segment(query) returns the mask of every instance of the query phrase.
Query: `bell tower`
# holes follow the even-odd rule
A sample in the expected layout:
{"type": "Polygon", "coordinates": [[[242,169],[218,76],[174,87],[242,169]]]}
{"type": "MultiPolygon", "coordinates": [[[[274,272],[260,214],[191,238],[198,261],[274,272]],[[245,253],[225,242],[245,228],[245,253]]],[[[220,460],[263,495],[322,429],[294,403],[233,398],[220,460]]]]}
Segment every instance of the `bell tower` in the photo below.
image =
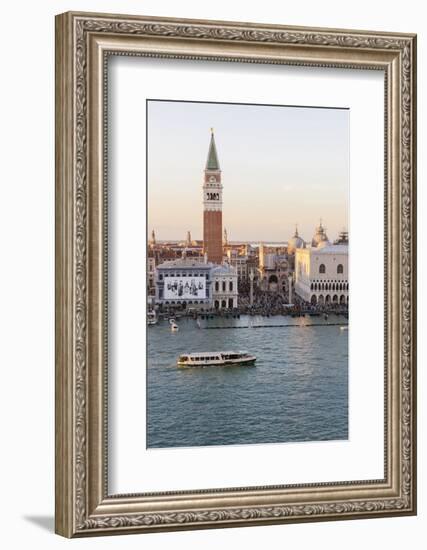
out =
{"type": "Polygon", "coordinates": [[[204,174],[203,197],[203,206],[204,210],[203,217],[203,251],[207,256],[208,261],[217,264],[222,264],[223,255],[222,244],[222,191],[221,174],[216,147],[213,129],[211,127],[211,136],[207,160],[204,174]]]}

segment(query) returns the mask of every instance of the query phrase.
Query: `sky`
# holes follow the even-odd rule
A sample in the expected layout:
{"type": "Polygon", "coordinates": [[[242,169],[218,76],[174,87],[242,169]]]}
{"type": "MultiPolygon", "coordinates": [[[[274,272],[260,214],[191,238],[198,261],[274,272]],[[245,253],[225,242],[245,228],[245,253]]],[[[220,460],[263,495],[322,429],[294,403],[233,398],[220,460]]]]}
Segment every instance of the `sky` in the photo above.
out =
{"type": "Polygon", "coordinates": [[[345,109],[183,102],[149,100],[147,105],[148,167],[148,224],[149,236],[154,228],[158,240],[184,240],[189,229],[193,239],[203,239],[203,178],[212,127],[214,131],[223,185],[223,225],[227,230],[229,241],[280,242],[288,240],[294,233],[297,223],[300,236],[310,241],[321,218],[330,240],[334,240],[343,228],[348,228],[349,167],[349,111],[345,109]]]}

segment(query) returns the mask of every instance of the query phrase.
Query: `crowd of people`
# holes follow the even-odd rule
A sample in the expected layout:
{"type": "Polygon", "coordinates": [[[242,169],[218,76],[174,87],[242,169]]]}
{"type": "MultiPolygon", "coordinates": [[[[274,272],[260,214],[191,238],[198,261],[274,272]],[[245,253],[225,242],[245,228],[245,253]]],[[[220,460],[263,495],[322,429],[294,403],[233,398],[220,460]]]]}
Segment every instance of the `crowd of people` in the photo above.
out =
{"type": "Polygon", "coordinates": [[[251,306],[250,293],[239,293],[239,311],[242,313],[249,313],[267,316],[272,315],[282,314],[285,312],[285,308],[288,304],[288,296],[279,292],[259,290],[256,286],[253,291],[253,302],[251,306]]]}

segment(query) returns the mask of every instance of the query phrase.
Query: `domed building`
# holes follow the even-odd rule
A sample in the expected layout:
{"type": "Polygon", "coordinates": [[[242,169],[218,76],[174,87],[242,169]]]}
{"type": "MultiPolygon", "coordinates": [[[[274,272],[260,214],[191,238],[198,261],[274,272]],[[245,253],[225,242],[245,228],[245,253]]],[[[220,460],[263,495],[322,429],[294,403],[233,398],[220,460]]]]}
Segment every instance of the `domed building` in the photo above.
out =
{"type": "Polygon", "coordinates": [[[299,236],[297,227],[296,226],[294,236],[289,240],[287,246],[287,250],[288,254],[295,254],[296,249],[299,248],[305,248],[306,244],[304,240],[299,236]]]}
{"type": "Polygon", "coordinates": [[[329,240],[326,233],[325,229],[323,226],[321,220],[319,225],[316,229],[315,235],[313,237],[311,245],[313,247],[318,247],[320,243],[325,243],[327,244],[321,246],[326,246],[330,244],[329,240]]]}

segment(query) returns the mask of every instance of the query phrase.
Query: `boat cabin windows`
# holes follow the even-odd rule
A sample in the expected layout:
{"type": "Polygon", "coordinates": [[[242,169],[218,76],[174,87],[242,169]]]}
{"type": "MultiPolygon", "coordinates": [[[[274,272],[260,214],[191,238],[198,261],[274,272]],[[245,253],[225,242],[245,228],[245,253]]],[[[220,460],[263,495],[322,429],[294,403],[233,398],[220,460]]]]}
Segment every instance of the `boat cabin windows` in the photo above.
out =
{"type": "Polygon", "coordinates": [[[228,360],[239,359],[246,356],[248,354],[244,353],[229,353],[227,354],[222,354],[222,358],[225,360],[228,360]]]}
{"type": "Polygon", "coordinates": [[[217,361],[221,359],[222,358],[218,355],[214,355],[216,356],[183,356],[182,360],[184,361],[199,362],[204,362],[217,361]]]}

